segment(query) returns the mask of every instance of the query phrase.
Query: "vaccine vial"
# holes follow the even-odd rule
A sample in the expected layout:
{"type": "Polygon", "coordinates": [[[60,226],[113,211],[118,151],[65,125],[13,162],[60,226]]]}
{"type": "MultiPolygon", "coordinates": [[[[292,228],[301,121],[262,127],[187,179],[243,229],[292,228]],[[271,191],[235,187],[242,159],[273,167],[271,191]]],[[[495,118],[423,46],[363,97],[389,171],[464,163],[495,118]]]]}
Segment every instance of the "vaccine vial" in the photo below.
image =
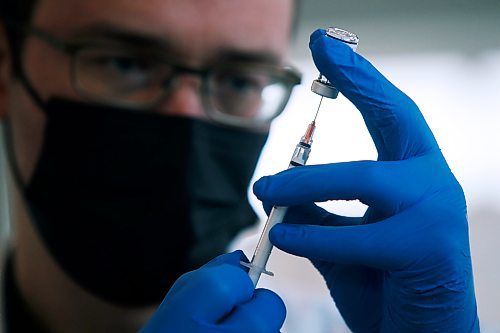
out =
{"type": "MultiPolygon", "coordinates": [[[[325,76],[320,73],[318,79],[314,80],[310,89],[315,93],[321,96],[333,99],[337,98],[339,92],[329,81],[325,76]]],[[[344,43],[353,49],[356,52],[359,41],[359,37],[355,34],[339,28],[334,27],[330,27],[326,29],[326,36],[336,39],[344,43]]]]}

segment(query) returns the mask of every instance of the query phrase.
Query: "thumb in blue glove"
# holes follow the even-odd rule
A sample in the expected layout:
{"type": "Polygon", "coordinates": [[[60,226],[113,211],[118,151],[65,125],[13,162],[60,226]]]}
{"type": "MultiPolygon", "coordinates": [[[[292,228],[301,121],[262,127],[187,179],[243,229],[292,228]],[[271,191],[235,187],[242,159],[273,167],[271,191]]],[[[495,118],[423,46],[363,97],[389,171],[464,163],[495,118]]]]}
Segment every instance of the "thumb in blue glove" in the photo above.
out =
{"type": "Polygon", "coordinates": [[[290,253],[309,258],[324,277],[339,310],[350,328],[355,332],[479,332],[479,327],[473,283],[465,200],[462,189],[450,170],[431,132],[418,108],[412,100],[393,85],[366,60],[342,43],[326,36],[322,29],[312,33],[310,45],[314,61],[318,68],[361,112],[378,152],[378,161],[364,161],[301,167],[287,170],[277,175],[260,179],[254,186],[254,192],[266,205],[291,206],[284,223],[271,229],[270,240],[279,248],[290,253]],[[332,214],[318,207],[313,203],[331,200],[349,200],[358,199],[369,207],[363,218],[350,218],[332,214]]]}
{"type": "Polygon", "coordinates": [[[241,260],[248,261],[241,250],[232,253],[220,256],[203,266],[199,269],[185,274],[179,278],[170,290],[156,312],[140,333],[198,332],[217,333],[238,333],[242,332],[271,333],[278,333],[284,321],[286,312],[283,301],[274,293],[265,289],[258,289],[254,291],[252,282],[247,273],[240,265],[241,260]]]}

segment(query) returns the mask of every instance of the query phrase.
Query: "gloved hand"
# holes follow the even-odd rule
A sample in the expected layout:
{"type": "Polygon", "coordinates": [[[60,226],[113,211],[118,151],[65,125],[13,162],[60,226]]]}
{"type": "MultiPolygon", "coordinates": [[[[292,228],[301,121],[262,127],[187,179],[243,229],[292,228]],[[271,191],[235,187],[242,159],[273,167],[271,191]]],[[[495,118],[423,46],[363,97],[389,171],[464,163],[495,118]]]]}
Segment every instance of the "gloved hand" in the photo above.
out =
{"type": "Polygon", "coordinates": [[[360,110],[378,151],[378,161],[363,161],[299,167],[260,179],[254,186],[254,192],[266,205],[291,206],[284,222],[271,229],[270,238],[274,245],[287,252],[310,259],[325,279],[332,296],[347,325],[355,332],[479,332],[479,327],[473,283],[465,200],[461,187],[450,170],[429,128],[415,103],[393,85],[366,60],[341,42],[325,36],[325,31],[319,30],[312,34],[310,44],[314,61],[319,70],[360,110]],[[358,199],[369,207],[363,218],[349,218],[332,214],[316,206],[314,202],[358,199]]]}
{"type": "Polygon", "coordinates": [[[284,321],[286,311],[283,301],[274,293],[265,289],[254,290],[251,280],[240,264],[241,260],[248,261],[241,250],[216,258],[199,269],[185,274],[177,280],[152,318],[141,331],[141,333],[161,333],[178,332],[235,333],[247,332],[255,333],[278,333],[284,321]]]}

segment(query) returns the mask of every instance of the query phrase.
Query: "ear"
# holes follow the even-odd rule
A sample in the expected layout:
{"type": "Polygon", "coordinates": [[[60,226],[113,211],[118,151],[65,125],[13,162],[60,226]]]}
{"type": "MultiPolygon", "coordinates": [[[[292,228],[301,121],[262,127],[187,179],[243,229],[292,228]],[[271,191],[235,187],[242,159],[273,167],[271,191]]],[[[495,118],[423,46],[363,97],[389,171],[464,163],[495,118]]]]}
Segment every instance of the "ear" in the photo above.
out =
{"type": "Polygon", "coordinates": [[[9,102],[8,104],[9,90],[9,82],[12,78],[11,61],[11,55],[10,48],[4,25],[0,22],[0,122],[6,118],[9,102]]]}

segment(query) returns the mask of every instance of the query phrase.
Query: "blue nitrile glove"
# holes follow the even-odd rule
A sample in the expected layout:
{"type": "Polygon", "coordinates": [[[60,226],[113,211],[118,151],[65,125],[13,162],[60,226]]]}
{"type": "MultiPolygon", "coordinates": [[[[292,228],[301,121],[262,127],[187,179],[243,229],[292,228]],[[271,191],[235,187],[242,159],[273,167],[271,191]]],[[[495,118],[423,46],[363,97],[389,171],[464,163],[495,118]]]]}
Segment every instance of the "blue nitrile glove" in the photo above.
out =
{"type": "Polygon", "coordinates": [[[314,61],[321,72],[360,110],[378,151],[378,161],[363,161],[299,167],[259,180],[254,186],[254,193],[267,205],[291,206],[284,223],[277,225],[271,230],[270,238],[274,245],[287,252],[309,258],[324,277],[334,300],[348,326],[355,332],[478,332],[479,328],[473,282],[465,199],[461,187],[450,170],[429,128],[415,103],[393,85],[366,60],[341,42],[325,36],[324,31],[318,30],[311,35],[310,45],[314,61]],[[332,214],[316,206],[314,202],[358,199],[370,207],[363,218],[349,218],[332,214]]]}
{"type": "Polygon", "coordinates": [[[241,260],[248,261],[241,250],[216,258],[199,269],[185,274],[177,280],[152,318],[141,331],[141,333],[193,333],[239,333],[243,332],[254,333],[278,333],[284,321],[286,311],[283,301],[274,293],[265,289],[258,289],[254,291],[253,284],[247,273],[240,265],[241,260]]]}

